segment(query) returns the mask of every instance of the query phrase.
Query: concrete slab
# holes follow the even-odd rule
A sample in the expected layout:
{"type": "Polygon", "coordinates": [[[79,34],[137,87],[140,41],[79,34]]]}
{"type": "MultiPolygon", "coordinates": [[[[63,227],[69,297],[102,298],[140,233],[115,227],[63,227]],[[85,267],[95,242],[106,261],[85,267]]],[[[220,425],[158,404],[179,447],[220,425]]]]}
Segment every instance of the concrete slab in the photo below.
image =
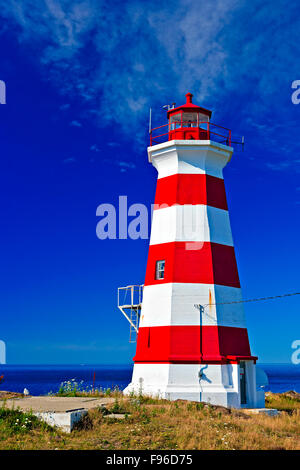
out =
{"type": "Polygon", "coordinates": [[[75,424],[81,420],[89,411],[84,409],[80,410],[68,412],[34,412],[33,414],[51,426],[55,426],[59,428],[66,433],[70,433],[73,429],[75,424]]]}
{"type": "Polygon", "coordinates": [[[7,408],[19,408],[23,411],[42,412],[62,412],[75,411],[79,409],[87,409],[87,410],[108,404],[114,402],[114,398],[108,397],[99,398],[91,397],[63,397],[41,396],[32,396],[24,398],[13,398],[0,401],[0,407],[5,402],[7,408]]]}
{"type": "Polygon", "coordinates": [[[21,411],[30,412],[50,425],[55,426],[68,433],[71,432],[75,424],[82,419],[83,416],[87,414],[88,410],[95,408],[104,406],[110,403],[114,402],[114,398],[108,397],[99,398],[89,397],[61,397],[39,396],[31,396],[24,398],[13,398],[5,400],[0,400],[0,406],[4,405],[8,408],[19,408],[21,411]]]}

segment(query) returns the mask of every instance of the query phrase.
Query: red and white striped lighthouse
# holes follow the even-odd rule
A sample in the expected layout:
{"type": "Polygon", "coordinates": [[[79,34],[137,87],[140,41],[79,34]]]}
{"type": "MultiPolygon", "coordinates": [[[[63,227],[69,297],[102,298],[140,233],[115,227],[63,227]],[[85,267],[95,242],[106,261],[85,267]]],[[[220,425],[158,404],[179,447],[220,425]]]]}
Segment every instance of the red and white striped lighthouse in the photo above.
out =
{"type": "Polygon", "coordinates": [[[264,392],[257,390],[255,362],[257,358],[251,355],[243,308],[241,291],[231,231],[222,170],[232,157],[231,131],[211,123],[211,111],[192,104],[192,93],[187,93],[186,104],[168,109],[168,122],[165,135],[162,126],[151,132],[151,141],[148,150],[149,160],[158,171],[158,176],[140,322],[132,381],[124,392],[134,391],[170,399],[185,399],[208,402],[229,407],[264,407],[264,392]]]}

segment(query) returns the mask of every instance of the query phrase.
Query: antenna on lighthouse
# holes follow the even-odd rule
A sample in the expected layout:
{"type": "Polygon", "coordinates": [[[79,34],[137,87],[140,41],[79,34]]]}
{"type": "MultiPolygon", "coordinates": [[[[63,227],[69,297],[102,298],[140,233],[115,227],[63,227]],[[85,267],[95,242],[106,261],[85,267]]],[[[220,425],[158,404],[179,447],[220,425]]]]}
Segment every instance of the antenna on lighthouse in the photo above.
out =
{"type": "Polygon", "coordinates": [[[162,106],[163,109],[167,109],[169,111],[170,109],[174,109],[176,104],[174,101],[171,105],[169,104],[162,106]]]}
{"type": "Polygon", "coordinates": [[[151,134],[152,128],[152,109],[150,106],[149,115],[149,134],[151,134]]]}

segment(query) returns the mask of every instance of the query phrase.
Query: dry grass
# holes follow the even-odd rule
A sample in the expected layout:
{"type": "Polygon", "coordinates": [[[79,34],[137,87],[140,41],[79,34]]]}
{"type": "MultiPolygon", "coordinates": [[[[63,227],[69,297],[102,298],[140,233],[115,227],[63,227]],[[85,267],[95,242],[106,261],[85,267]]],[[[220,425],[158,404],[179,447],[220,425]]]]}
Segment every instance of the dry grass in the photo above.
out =
{"type": "MultiPolygon", "coordinates": [[[[300,414],[299,403],[297,399],[281,397],[282,406],[286,406],[286,400],[289,404],[288,412],[283,412],[277,417],[272,417],[261,415],[250,416],[238,411],[231,411],[224,408],[184,401],[170,402],[166,400],[159,400],[140,398],[124,399],[120,396],[108,408],[112,413],[122,412],[126,414],[126,418],[122,420],[111,419],[104,416],[106,411],[102,409],[91,410],[78,429],[68,435],[54,430],[34,428],[25,433],[4,436],[0,421],[0,449],[160,449],[177,449],[181,450],[202,449],[220,450],[225,449],[271,449],[300,449],[300,414]]],[[[269,407],[280,401],[280,397],[275,394],[268,394],[269,407]]]]}
{"type": "Polygon", "coordinates": [[[300,410],[300,394],[293,391],[289,391],[284,393],[266,393],[266,407],[271,408],[276,408],[276,409],[292,413],[295,409],[300,410]]]}
{"type": "Polygon", "coordinates": [[[23,398],[24,396],[24,394],[15,392],[4,391],[0,391],[0,400],[8,399],[13,398],[23,398]]]}

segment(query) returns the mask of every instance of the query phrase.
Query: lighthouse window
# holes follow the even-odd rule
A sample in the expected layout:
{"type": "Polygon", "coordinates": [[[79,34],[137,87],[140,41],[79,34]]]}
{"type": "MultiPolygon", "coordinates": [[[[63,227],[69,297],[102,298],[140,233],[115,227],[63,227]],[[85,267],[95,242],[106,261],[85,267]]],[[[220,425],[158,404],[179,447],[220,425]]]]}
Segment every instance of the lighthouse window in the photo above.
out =
{"type": "Polygon", "coordinates": [[[181,127],[181,112],[176,114],[175,114],[170,117],[170,130],[175,130],[177,128],[181,127]]]}
{"type": "Polygon", "coordinates": [[[165,260],[160,260],[156,262],[156,269],[155,278],[158,280],[164,279],[165,264],[165,260]]]}
{"type": "Polygon", "coordinates": [[[199,114],[199,123],[204,123],[209,122],[209,117],[207,115],[200,113],[199,114]]]}
{"type": "Polygon", "coordinates": [[[197,127],[198,123],[198,119],[197,121],[198,116],[197,113],[183,113],[182,126],[185,127],[197,127]]]}

